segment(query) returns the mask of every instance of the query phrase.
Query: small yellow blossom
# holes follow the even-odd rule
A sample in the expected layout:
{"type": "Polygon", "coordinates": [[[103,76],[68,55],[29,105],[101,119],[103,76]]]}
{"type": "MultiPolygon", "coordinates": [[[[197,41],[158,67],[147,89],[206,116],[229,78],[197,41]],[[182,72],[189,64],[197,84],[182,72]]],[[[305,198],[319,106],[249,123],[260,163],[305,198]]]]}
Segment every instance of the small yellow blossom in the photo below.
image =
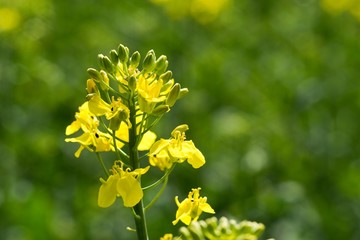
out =
{"type": "Polygon", "coordinates": [[[106,151],[112,151],[111,138],[109,134],[101,132],[98,128],[99,124],[99,120],[89,110],[88,103],[86,102],[81,106],[79,107],[79,111],[75,115],[76,120],[71,123],[66,129],[65,134],[70,135],[75,133],[81,129],[83,132],[83,134],[77,137],[71,138],[66,138],[65,141],[68,142],[75,142],[80,143],[79,149],[75,153],[75,155],[78,159],[83,149],[87,148],[91,151],[99,152],[106,151]]]}
{"type": "Polygon", "coordinates": [[[139,181],[137,179],[139,176],[144,174],[148,171],[149,167],[143,168],[139,168],[132,171],[128,168],[124,170],[122,164],[120,166],[115,163],[111,170],[111,174],[106,181],[101,178],[100,180],[102,184],[99,190],[98,199],[98,203],[99,207],[106,208],[112,205],[115,201],[117,197],[122,197],[125,207],[132,207],[136,205],[141,200],[143,196],[143,192],[140,185],[139,181]]]}
{"type": "Polygon", "coordinates": [[[192,221],[196,221],[198,219],[202,212],[212,213],[213,214],[215,213],[211,206],[207,203],[206,204],[207,198],[205,197],[200,197],[199,190],[200,192],[201,188],[196,188],[198,189],[192,189],[192,191],[188,193],[188,198],[187,198],[180,203],[177,196],[175,197],[175,201],[178,207],[178,209],[176,213],[176,218],[173,222],[172,221],[173,225],[177,224],[179,220],[183,222],[184,224],[189,225],[192,221]]]}
{"type": "Polygon", "coordinates": [[[166,100],[166,96],[160,95],[162,87],[163,87],[163,83],[162,79],[156,80],[154,74],[152,77],[146,78],[142,75],[140,75],[138,81],[138,90],[139,104],[140,110],[146,113],[152,113],[152,112],[154,108],[157,103],[162,102],[166,100]]]}
{"type": "Polygon", "coordinates": [[[121,122],[125,122],[128,126],[132,126],[129,120],[130,112],[127,106],[122,103],[120,98],[119,97],[116,101],[114,97],[113,96],[110,104],[106,102],[101,98],[99,94],[90,94],[90,98],[88,102],[89,108],[90,111],[97,116],[100,116],[105,115],[106,119],[111,121],[112,120],[114,120],[119,123],[115,127],[111,129],[116,130],[119,128],[121,122]]]}
{"type": "Polygon", "coordinates": [[[178,162],[181,163],[186,161],[190,164],[195,168],[198,168],[205,164],[205,159],[202,153],[195,147],[194,143],[190,140],[185,140],[185,131],[188,130],[188,125],[184,124],[177,127],[172,131],[171,138],[167,140],[161,139],[154,143],[150,149],[149,154],[149,161],[152,166],[156,166],[160,168],[160,170],[170,169],[174,163],[178,162]]]}
{"type": "Polygon", "coordinates": [[[173,239],[173,235],[171,234],[166,234],[162,237],[160,237],[160,240],[172,240],[173,239]]]}

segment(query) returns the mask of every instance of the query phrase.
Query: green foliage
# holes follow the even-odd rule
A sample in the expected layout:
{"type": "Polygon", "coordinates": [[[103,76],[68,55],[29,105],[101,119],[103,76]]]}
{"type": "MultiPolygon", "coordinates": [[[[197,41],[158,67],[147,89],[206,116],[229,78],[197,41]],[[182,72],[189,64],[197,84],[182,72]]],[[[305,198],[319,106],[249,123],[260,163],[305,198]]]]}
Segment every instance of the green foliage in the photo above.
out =
{"type": "MultiPolygon", "coordinates": [[[[202,187],[218,214],[241,219],[254,219],[267,225],[263,237],[288,240],[317,239],[360,239],[360,209],[359,205],[360,189],[356,186],[360,181],[360,96],[360,67],[359,22],[349,12],[333,15],[322,9],[318,0],[234,1],[221,12],[215,20],[204,24],[194,19],[194,15],[175,19],[161,7],[149,1],[109,1],[0,0],[0,9],[6,8],[6,19],[12,19],[12,26],[0,29],[0,213],[0,239],[79,239],[111,239],[114,234],[125,240],[131,238],[120,226],[127,226],[128,212],[120,206],[105,211],[98,208],[96,203],[98,176],[101,172],[95,157],[85,153],[83,159],[74,159],[73,154],[77,147],[64,143],[64,128],[73,118],[73,114],[86,97],[86,91],[83,84],[89,76],[84,69],[97,64],[94,58],[98,52],[106,53],[120,42],[141,52],[153,49],[157,54],[167,54],[175,79],[190,89],[186,101],[180,101],[170,116],[165,118],[161,137],[167,137],[173,126],[186,122],[192,127],[188,137],[196,136],[197,147],[204,153],[208,165],[197,175],[190,169],[187,173],[174,173],[175,182],[168,181],[171,194],[166,190],[162,199],[147,213],[151,239],[157,239],[164,234],[164,229],[172,229],[173,211],[173,194],[183,196],[195,180],[202,187]],[[104,231],[111,225],[114,232],[104,231]],[[124,217],[119,219],[118,209],[124,217]]],[[[4,11],[0,11],[0,22],[3,18],[4,11]]],[[[133,57],[134,64],[142,64],[133,57]]],[[[181,12],[180,7],[173,7],[177,12],[181,12]]]]}

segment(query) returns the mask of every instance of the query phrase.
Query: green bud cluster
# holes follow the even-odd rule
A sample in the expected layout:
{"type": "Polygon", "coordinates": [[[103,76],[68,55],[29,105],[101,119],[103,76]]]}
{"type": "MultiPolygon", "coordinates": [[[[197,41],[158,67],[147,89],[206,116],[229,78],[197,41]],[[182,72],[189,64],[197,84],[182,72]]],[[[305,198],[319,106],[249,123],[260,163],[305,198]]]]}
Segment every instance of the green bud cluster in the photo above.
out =
{"type": "Polygon", "coordinates": [[[246,221],[237,222],[234,220],[230,220],[224,217],[217,219],[216,217],[212,217],[205,220],[197,221],[192,222],[189,226],[180,228],[181,239],[188,240],[192,240],[199,239],[203,240],[207,239],[212,240],[257,240],[263,232],[265,228],[264,224],[254,222],[246,221]]]}
{"type": "MultiPolygon", "coordinates": [[[[169,111],[176,101],[188,93],[188,88],[181,88],[180,84],[174,82],[173,76],[171,71],[167,70],[169,64],[166,56],[162,55],[157,58],[154,50],[148,51],[143,60],[141,65],[142,69],[138,69],[141,62],[141,55],[137,50],[131,54],[128,48],[120,44],[116,50],[114,49],[109,52],[109,57],[102,54],[98,55],[100,71],[90,67],[87,71],[91,79],[93,79],[98,89],[105,91],[111,90],[116,93],[122,94],[126,100],[130,96],[134,96],[138,99],[141,111],[156,116],[160,116],[169,111]]],[[[88,84],[91,91],[95,91],[91,84],[88,84]]]]}

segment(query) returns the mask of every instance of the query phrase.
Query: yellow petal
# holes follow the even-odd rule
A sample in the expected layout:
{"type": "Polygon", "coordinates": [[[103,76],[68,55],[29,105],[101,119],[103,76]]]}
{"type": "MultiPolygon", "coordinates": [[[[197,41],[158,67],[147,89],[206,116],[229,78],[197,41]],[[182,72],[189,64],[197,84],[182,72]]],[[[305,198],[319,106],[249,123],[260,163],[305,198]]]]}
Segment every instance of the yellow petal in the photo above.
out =
{"type": "Polygon", "coordinates": [[[105,208],[110,206],[115,202],[117,194],[117,190],[116,185],[118,181],[118,177],[113,175],[112,175],[110,176],[109,176],[108,180],[103,182],[99,190],[98,199],[98,203],[99,207],[105,208]]]}
{"type": "Polygon", "coordinates": [[[199,168],[205,164],[205,158],[201,152],[197,149],[191,140],[189,141],[185,141],[182,146],[183,146],[183,150],[187,152],[187,160],[190,165],[192,165],[193,168],[199,168]]]}
{"type": "Polygon", "coordinates": [[[140,168],[136,169],[132,172],[130,174],[138,176],[136,175],[142,175],[144,174],[149,170],[150,166],[148,166],[144,168],[140,168]]]}
{"type": "Polygon", "coordinates": [[[97,116],[100,116],[105,114],[106,113],[111,111],[111,106],[102,99],[101,98],[98,94],[93,94],[91,98],[88,102],[88,106],[90,111],[97,116]]]}
{"type": "Polygon", "coordinates": [[[215,212],[213,208],[212,210],[212,207],[207,203],[202,203],[200,207],[203,212],[211,213],[214,214],[215,212]]]}
{"type": "Polygon", "coordinates": [[[138,146],[138,150],[141,151],[149,150],[154,143],[157,137],[155,133],[150,131],[147,131],[143,136],[138,146]]]}
{"type": "Polygon", "coordinates": [[[89,133],[84,133],[78,137],[74,138],[67,138],[66,137],[65,142],[77,142],[83,145],[88,145],[90,144],[92,140],[91,138],[91,134],[89,133]]]}
{"type": "Polygon", "coordinates": [[[81,126],[79,122],[78,121],[74,121],[68,126],[67,126],[65,134],[68,135],[70,135],[76,132],[80,129],[81,126]]]}
{"type": "Polygon", "coordinates": [[[77,151],[76,151],[74,155],[75,155],[76,158],[79,158],[81,153],[85,148],[83,145],[80,145],[80,146],[77,151]]]}
{"type": "Polygon", "coordinates": [[[123,198],[124,206],[127,207],[132,207],[139,203],[143,196],[143,192],[141,188],[140,184],[133,176],[129,175],[127,176],[122,178],[118,180],[117,185],[117,191],[119,195],[123,198]]]}

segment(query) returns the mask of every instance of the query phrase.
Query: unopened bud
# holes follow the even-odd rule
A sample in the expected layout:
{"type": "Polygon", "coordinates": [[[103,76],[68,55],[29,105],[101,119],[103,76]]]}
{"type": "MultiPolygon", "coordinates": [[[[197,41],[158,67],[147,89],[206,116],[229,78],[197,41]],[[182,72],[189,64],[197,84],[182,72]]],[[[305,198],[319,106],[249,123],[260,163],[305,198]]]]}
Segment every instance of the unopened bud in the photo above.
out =
{"type": "Polygon", "coordinates": [[[123,45],[121,43],[118,47],[118,57],[120,61],[124,64],[127,63],[127,62],[129,58],[129,49],[123,45]]]}
{"type": "Polygon", "coordinates": [[[176,83],[172,88],[170,91],[168,97],[167,95],[166,104],[168,104],[171,108],[174,105],[178,98],[178,97],[180,90],[180,84],[178,83],[176,83]]]}
{"type": "Polygon", "coordinates": [[[155,64],[155,69],[154,69],[156,74],[159,75],[163,74],[168,66],[168,64],[167,57],[165,55],[161,55],[156,61],[155,64]]]}
{"type": "Polygon", "coordinates": [[[102,59],[103,61],[104,69],[109,73],[113,73],[114,71],[114,67],[110,59],[106,56],[105,55],[102,59]]]}
{"type": "Polygon", "coordinates": [[[87,72],[90,76],[91,78],[98,82],[101,81],[101,77],[100,73],[95,69],[93,68],[89,68],[88,67],[87,72]]]}
{"type": "Polygon", "coordinates": [[[153,115],[158,116],[159,116],[169,111],[170,109],[171,108],[167,105],[160,105],[155,108],[154,109],[152,112],[153,115]]]}
{"type": "Polygon", "coordinates": [[[117,50],[111,50],[110,53],[110,59],[112,63],[116,65],[118,64],[118,59],[119,61],[118,55],[116,51],[117,50]]]}
{"type": "Polygon", "coordinates": [[[128,86],[131,91],[134,92],[136,88],[137,82],[136,77],[135,79],[135,75],[134,77],[133,75],[129,77],[128,80],[128,86]]]}
{"type": "Polygon", "coordinates": [[[162,79],[165,83],[171,79],[172,77],[172,73],[170,70],[160,75],[160,79],[162,79]]]}
{"type": "Polygon", "coordinates": [[[104,68],[104,60],[103,62],[104,55],[102,54],[98,54],[98,58],[99,64],[101,68],[104,68]]]}
{"type": "Polygon", "coordinates": [[[164,83],[160,91],[161,93],[166,94],[168,93],[173,86],[174,85],[174,81],[172,78],[169,82],[168,80],[165,84],[164,83]]]}
{"type": "Polygon", "coordinates": [[[189,91],[188,88],[181,88],[179,93],[178,98],[179,99],[183,97],[188,94],[189,91]]]}
{"type": "Polygon", "coordinates": [[[143,62],[143,66],[142,64],[144,70],[146,71],[144,72],[150,72],[154,69],[155,65],[156,58],[155,54],[153,50],[150,50],[147,54],[143,62]]]}
{"type": "Polygon", "coordinates": [[[137,51],[135,52],[134,52],[130,58],[130,62],[131,68],[132,66],[135,70],[137,68],[140,62],[141,56],[139,52],[137,51]]]}
{"type": "Polygon", "coordinates": [[[102,90],[108,90],[109,88],[109,79],[107,73],[103,70],[101,70],[100,73],[102,77],[102,81],[100,82],[100,86],[102,90]]]}
{"type": "Polygon", "coordinates": [[[187,124],[183,124],[178,126],[171,132],[172,137],[173,136],[177,135],[176,134],[176,132],[178,132],[182,133],[188,130],[189,130],[189,128],[187,124]]]}
{"type": "Polygon", "coordinates": [[[94,93],[98,91],[98,89],[94,80],[95,79],[88,79],[86,85],[87,85],[86,90],[88,94],[94,93]]]}

